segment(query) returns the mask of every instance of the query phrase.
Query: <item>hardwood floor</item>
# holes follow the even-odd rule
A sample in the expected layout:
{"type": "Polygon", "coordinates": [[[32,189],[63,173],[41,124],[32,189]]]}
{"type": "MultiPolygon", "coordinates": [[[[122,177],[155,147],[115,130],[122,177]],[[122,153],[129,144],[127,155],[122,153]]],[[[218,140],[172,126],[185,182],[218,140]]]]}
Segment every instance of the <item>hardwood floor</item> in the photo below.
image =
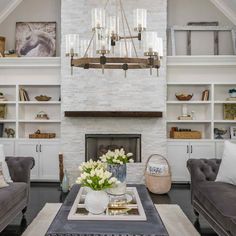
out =
{"type": "MultiPolygon", "coordinates": [[[[31,187],[31,197],[30,201],[26,215],[26,221],[21,222],[22,220],[21,215],[18,215],[14,221],[8,226],[5,229],[0,235],[1,236],[20,236],[24,230],[32,221],[47,202],[52,203],[63,202],[66,196],[65,194],[61,193],[60,189],[58,184],[52,183],[33,183],[31,187]]],[[[167,195],[158,195],[150,194],[152,199],[155,204],[178,204],[194,225],[195,221],[195,217],[192,208],[190,200],[190,190],[189,185],[174,185],[171,190],[167,195]]],[[[204,219],[200,217],[200,227],[196,227],[202,236],[217,236],[204,219]]]]}

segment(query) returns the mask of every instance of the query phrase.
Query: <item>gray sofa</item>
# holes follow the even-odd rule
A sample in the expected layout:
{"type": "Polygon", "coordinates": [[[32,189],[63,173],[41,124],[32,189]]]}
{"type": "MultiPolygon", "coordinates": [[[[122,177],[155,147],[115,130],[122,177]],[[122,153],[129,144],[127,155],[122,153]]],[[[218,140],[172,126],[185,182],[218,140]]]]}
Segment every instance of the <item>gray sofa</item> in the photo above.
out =
{"type": "Polygon", "coordinates": [[[0,233],[21,211],[24,215],[26,211],[29,198],[30,176],[30,171],[34,166],[34,159],[30,157],[6,157],[6,160],[13,183],[10,183],[8,187],[2,188],[0,190],[0,233]]]}
{"type": "Polygon", "coordinates": [[[221,182],[215,182],[216,177],[218,172],[221,161],[220,159],[191,159],[187,161],[187,166],[191,175],[191,189],[192,203],[195,213],[197,217],[201,214],[208,222],[218,235],[223,236],[236,236],[236,186],[229,184],[221,182]]]}

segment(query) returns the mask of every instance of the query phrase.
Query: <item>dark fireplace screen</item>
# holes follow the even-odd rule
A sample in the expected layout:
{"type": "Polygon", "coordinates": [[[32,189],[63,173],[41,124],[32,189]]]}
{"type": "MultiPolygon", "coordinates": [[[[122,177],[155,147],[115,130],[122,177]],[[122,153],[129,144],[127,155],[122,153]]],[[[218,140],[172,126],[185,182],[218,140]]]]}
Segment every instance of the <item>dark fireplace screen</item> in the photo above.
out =
{"type": "Polygon", "coordinates": [[[134,154],[133,158],[135,162],[141,162],[141,134],[86,134],[85,137],[85,147],[86,161],[90,160],[88,159],[98,160],[100,156],[104,154],[109,150],[114,151],[115,149],[119,149],[123,148],[127,154],[128,153],[130,152],[134,154]]]}

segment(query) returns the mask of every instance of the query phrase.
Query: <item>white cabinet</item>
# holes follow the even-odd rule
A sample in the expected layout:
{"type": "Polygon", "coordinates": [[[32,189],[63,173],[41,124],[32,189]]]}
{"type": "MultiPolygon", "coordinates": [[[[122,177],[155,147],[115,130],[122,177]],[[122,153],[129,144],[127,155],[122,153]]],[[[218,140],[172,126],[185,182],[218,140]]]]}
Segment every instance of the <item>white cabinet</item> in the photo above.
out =
{"type": "Polygon", "coordinates": [[[208,158],[206,159],[215,158],[215,143],[213,142],[193,142],[176,141],[174,141],[168,142],[168,154],[167,158],[169,162],[171,168],[172,176],[172,181],[177,182],[186,182],[190,181],[190,176],[188,170],[186,166],[187,164],[187,160],[191,158],[193,159],[208,158]]]}
{"type": "Polygon", "coordinates": [[[14,156],[15,154],[15,144],[14,140],[8,140],[10,141],[6,140],[0,140],[0,144],[3,144],[4,150],[5,157],[6,156],[14,156]]]}
{"type": "Polygon", "coordinates": [[[33,169],[31,171],[31,179],[34,180],[39,178],[39,160],[38,145],[38,141],[31,141],[27,140],[29,141],[19,141],[17,142],[17,146],[16,150],[17,156],[22,157],[33,157],[35,161],[35,165],[33,169]]]}
{"type": "Polygon", "coordinates": [[[45,180],[58,180],[59,178],[59,163],[58,158],[59,150],[60,146],[58,142],[54,142],[52,141],[50,142],[41,142],[39,147],[40,157],[40,169],[39,176],[40,174],[40,179],[45,180]]]}
{"type": "Polygon", "coordinates": [[[190,142],[190,158],[197,159],[203,158],[206,159],[210,159],[215,158],[215,146],[214,142],[210,142],[206,141],[204,142],[200,141],[202,142],[190,142]]]}
{"type": "Polygon", "coordinates": [[[167,158],[171,168],[172,177],[172,181],[182,182],[183,181],[189,181],[189,174],[186,165],[186,163],[189,157],[189,143],[187,142],[169,142],[168,145],[168,153],[167,158]]]}
{"type": "Polygon", "coordinates": [[[18,141],[17,144],[16,152],[17,156],[30,156],[34,158],[35,160],[35,166],[32,171],[31,176],[31,180],[37,180],[54,181],[58,181],[59,177],[59,170],[58,157],[60,145],[61,144],[57,141],[51,141],[28,140],[24,141],[18,141]]]}

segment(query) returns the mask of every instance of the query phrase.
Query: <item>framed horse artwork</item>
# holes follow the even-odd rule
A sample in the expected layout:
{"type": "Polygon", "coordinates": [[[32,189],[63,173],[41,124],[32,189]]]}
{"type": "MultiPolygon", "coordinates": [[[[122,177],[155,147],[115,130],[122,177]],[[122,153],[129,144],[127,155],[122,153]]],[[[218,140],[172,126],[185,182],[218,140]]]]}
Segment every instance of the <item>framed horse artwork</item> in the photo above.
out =
{"type": "Polygon", "coordinates": [[[35,57],[51,57],[56,56],[56,22],[17,22],[16,25],[16,51],[18,55],[18,56],[35,57]]]}

